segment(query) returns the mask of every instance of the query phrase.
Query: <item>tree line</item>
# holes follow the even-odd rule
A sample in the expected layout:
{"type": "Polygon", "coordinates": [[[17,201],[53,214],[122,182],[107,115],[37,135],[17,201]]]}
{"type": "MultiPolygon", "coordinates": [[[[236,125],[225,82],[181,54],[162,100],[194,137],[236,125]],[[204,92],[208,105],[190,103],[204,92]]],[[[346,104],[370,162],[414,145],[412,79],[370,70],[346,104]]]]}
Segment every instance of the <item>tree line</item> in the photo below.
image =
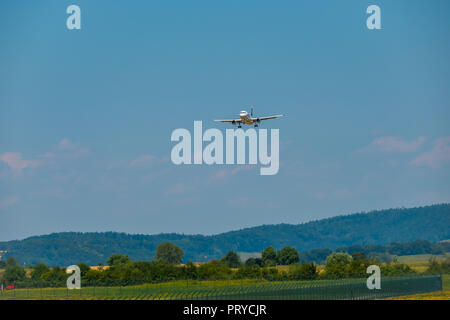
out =
{"type": "Polygon", "coordinates": [[[284,224],[258,226],[209,236],[176,234],[159,234],[151,235],[110,232],[92,232],[86,233],[66,232],[30,237],[23,240],[0,242],[0,250],[8,251],[4,259],[12,255],[22,263],[33,265],[41,262],[52,266],[61,265],[66,266],[75,262],[82,261],[92,265],[105,264],[108,257],[115,253],[126,253],[134,260],[148,261],[153,259],[159,243],[170,242],[176,244],[185,250],[184,262],[191,261],[205,262],[214,259],[219,259],[231,249],[238,252],[260,252],[270,245],[277,249],[290,246],[300,250],[300,263],[313,261],[321,265],[332,251],[341,251],[340,248],[348,248],[350,254],[357,251],[363,251],[370,256],[379,256],[380,260],[387,259],[394,255],[433,253],[441,250],[445,244],[413,243],[409,245],[403,242],[421,239],[435,242],[450,238],[450,203],[416,208],[400,208],[340,216],[296,225],[284,224]],[[373,244],[357,248],[353,248],[354,243],[364,243],[373,244]],[[385,246],[389,242],[396,242],[393,246],[385,246]],[[317,251],[316,248],[330,248],[317,251]]]}
{"type": "MultiPolygon", "coordinates": [[[[370,258],[363,252],[355,252],[351,254],[344,252],[332,252],[327,256],[323,269],[319,269],[318,265],[313,262],[299,263],[300,259],[299,254],[296,249],[288,246],[277,251],[271,245],[263,250],[260,258],[250,258],[243,262],[235,251],[230,251],[221,258],[200,264],[195,264],[189,260],[186,264],[180,264],[184,255],[183,250],[173,243],[167,242],[158,246],[154,261],[135,261],[122,254],[113,254],[107,260],[107,266],[98,268],[92,268],[85,263],[79,263],[82,282],[84,286],[94,285],[99,286],[120,286],[178,280],[217,280],[240,279],[260,279],[269,281],[356,278],[367,277],[366,270],[369,265],[379,264],[383,276],[413,275],[418,273],[405,264],[399,263],[381,263],[378,259],[370,258]],[[280,264],[287,267],[279,268],[280,264]]],[[[0,278],[0,283],[22,287],[58,287],[65,286],[68,275],[63,267],[50,267],[42,263],[27,267],[21,266],[13,257],[9,257],[6,262],[1,262],[0,267],[5,269],[0,278]]],[[[435,274],[450,273],[450,259],[440,261],[431,259],[426,273],[435,274]]]]}

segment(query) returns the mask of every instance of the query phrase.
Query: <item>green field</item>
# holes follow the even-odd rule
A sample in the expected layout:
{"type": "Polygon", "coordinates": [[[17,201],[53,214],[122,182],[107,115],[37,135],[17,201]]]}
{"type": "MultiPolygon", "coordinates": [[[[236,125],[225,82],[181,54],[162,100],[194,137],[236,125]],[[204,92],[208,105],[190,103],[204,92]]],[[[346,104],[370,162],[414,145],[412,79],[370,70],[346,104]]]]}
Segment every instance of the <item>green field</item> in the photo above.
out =
{"type": "Polygon", "coordinates": [[[135,286],[113,287],[84,287],[79,290],[69,290],[65,288],[38,288],[6,290],[0,293],[0,299],[84,299],[95,300],[99,299],[128,300],[169,300],[173,299],[206,300],[222,299],[235,300],[253,299],[258,300],[272,299],[293,300],[348,299],[373,299],[391,297],[419,293],[425,293],[440,290],[441,286],[441,278],[434,276],[424,276],[420,277],[401,277],[383,278],[381,290],[368,290],[366,284],[366,279],[317,280],[309,281],[281,281],[273,282],[257,280],[202,281],[175,281],[156,284],[150,284],[135,286]]]}
{"type": "Polygon", "coordinates": [[[442,284],[443,290],[450,290],[450,275],[443,275],[443,279],[442,284]]]}
{"type": "Polygon", "coordinates": [[[450,253],[446,253],[444,256],[444,254],[440,255],[425,254],[415,255],[410,255],[398,256],[396,257],[398,262],[406,263],[411,262],[426,262],[426,263],[432,258],[439,260],[442,260],[447,258],[450,257],[450,253]]]}
{"type": "Polygon", "coordinates": [[[414,270],[420,273],[422,273],[426,271],[428,267],[430,259],[443,260],[450,257],[450,253],[446,253],[445,255],[435,255],[429,254],[413,255],[397,256],[396,258],[398,262],[407,264],[410,267],[414,270]]]}
{"type": "MultiPolygon", "coordinates": [[[[65,288],[34,288],[9,290],[0,292],[0,299],[104,299],[125,300],[148,299],[158,300],[163,299],[236,299],[240,300],[247,299],[368,299],[388,297],[398,297],[395,299],[448,299],[450,295],[450,275],[443,275],[442,280],[442,291],[440,291],[440,281],[438,286],[434,283],[430,286],[425,283],[417,284],[415,288],[409,288],[411,281],[402,282],[399,280],[395,282],[395,278],[383,279],[382,292],[367,292],[364,279],[321,280],[307,281],[286,281],[248,280],[228,280],[202,281],[184,280],[133,286],[111,287],[103,287],[85,286],[80,290],[69,290],[65,288]]],[[[427,269],[431,255],[416,255],[412,256],[400,256],[398,260],[408,265],[413,269],[421,273],[427,269]]],[[[288,266],[277,266],[279,270],[286,271],[288,266]]],[[[318,266],[319,272],[323,272],[324,266],[318,266]]],[[[438,258],[446,258],[443,256],[432,256],[438,258]]],[[[5,271],[0,269],[0,275],[5,271]]],[[[408,279],[419,279],[414,277],[408,279]]]]}
{"type": "MultiPolygon", "coordinates": [[[[79,290],[69,290],[66,288],[47,288],[17,289],[9,291],[4,291],[3,296],[0,295],[0,298],[9,299],[93,299],[136,300],[146,299],[153,300],[181,299],[189,297],[193,299],[206,299],[232,292],[244,292],[244,290],[249,288],[266,285],[267,283],[262,281],[246,280],[230,280],[228,281],[218,280],[216,281],[174,281],[155,284],[149,284],[133,286],[95,287],[83,287],[79,290]]],[[[276,283],[272,283],[273,286],[276,287],[276,283]]]]}
{"type": "Polygon", "coordinates": [[[429,293],[419,294],[414,295],[402,296],[388,299],[391,300],[450,300],[450,291],[446,290],[448,291],[441,291],[429,293]]]}

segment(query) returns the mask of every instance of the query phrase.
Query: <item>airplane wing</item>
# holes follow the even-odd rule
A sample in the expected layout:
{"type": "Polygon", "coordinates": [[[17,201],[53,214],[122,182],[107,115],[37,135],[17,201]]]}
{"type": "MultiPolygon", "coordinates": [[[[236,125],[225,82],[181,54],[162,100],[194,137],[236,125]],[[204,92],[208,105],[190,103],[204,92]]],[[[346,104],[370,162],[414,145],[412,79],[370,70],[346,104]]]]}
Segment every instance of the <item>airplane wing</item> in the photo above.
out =
{"type": "Polygon", "coordinates": [[[255,119],[264,120],[272,119],[284,116],[283,114],[279,114],[279,115],[268,116],[264,117],[259,117],[253,119],[257,120],[255,119]]]}
{"type": "Polygon", "coordinates": [[[241,123],[242,120],[240,119],[234,119],[236,120],[230,119],[226,119],[224,120],[213,120],[216,122],[223,122],[234,123],[232,122],[237,123],[241,123]]]}

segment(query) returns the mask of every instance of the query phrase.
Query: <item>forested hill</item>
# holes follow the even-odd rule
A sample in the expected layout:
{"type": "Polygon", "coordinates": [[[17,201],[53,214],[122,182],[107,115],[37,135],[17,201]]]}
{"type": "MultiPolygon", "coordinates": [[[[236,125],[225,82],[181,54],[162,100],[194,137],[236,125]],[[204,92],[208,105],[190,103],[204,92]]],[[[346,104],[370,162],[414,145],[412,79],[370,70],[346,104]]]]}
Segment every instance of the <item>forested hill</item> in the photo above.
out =
{"type": "Polygon", "coordinates": [[[81,262],[92,264],[104,263],[111,254],[118,253],[126,254],[135,260],[153,260],[157,246],[162,242],[169,241],[179,245],[185,252],[185,260],[204,261],[220,257],[229,250],[240,252],[259,252],[269,245],[279,249],[285,246],[293,246],[299,251],[326,248],[332,249],[360,244],[388,244],[392,242],[406,242],[420,239],[434,241],[450,239],[450,203],[423,207],[393,209],[346,215],[296,225],[284,224],[259,226],[210,236],[170,234],[146,235],[134,235],[114,232],[96,233],[84,233],[68,232],[32,237],[23,240],[4,242],[0,242],[0,250],[8,250],[7,256],[14,256],[22,263],[30,264],[41,262],[52,265],[68,265],[81,262]]]}

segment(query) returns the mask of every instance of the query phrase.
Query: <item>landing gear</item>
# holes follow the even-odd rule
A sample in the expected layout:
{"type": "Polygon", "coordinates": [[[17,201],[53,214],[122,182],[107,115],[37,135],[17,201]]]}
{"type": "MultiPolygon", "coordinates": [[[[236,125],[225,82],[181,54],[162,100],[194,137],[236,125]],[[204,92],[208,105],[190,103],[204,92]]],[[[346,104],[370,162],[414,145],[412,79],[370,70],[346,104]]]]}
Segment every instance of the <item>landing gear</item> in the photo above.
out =
{"type": "Polygon", "coordinates": [[[257,128],[258,126],[258,124],[255,124],[254,127],[257,128]]]}
{"type": "Polygon", "coordinates": [[[242,126],[240,125],[238,125],[238,128],[242,128],[242,126]]]}

